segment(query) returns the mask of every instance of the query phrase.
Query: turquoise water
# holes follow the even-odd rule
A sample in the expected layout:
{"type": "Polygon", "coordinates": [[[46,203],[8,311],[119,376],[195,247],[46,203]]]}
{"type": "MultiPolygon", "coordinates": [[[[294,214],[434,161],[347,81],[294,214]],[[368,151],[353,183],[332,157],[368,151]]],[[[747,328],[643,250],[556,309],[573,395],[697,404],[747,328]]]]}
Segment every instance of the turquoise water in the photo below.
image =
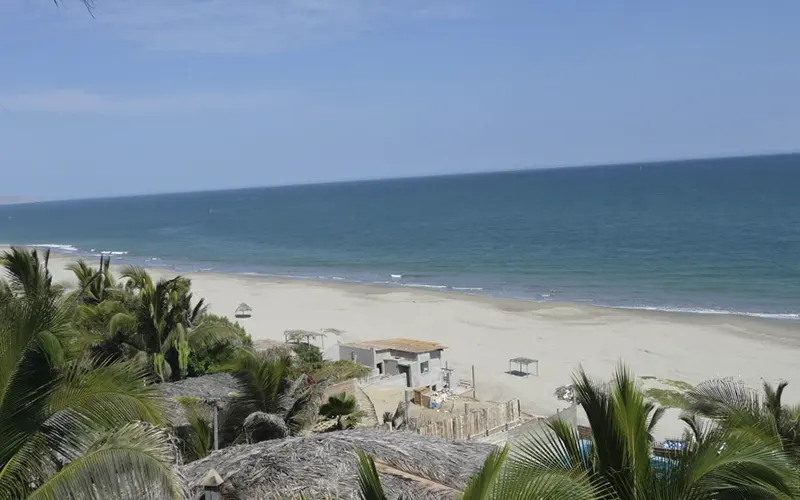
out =
{"type": "Polygon", "coordinates": [[[182,271],[219,271],[386,284],[548,300],[575,301],[607,306],[707,312],[735,312],[797,319],[800,310],[800,155],[787,155],[469,175],[42,203],[0,207],[0,242],[45,245],[88,256],[110,251],[117,261],[169,267],[182,271]]]}

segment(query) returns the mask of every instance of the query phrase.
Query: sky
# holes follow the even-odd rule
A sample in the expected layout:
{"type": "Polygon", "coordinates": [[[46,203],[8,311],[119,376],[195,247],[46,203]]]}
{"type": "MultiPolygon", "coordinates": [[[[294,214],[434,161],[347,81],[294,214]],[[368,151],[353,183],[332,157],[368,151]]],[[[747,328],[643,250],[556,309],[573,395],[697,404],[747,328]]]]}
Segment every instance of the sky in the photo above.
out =
{"type": "Polygon", "coordinates": [[[20,196],[43,200],[560,166],[794,151],[800,150],[800,3],[796,0],[681,0],[654,2],[603,0],[96,0],[92,16],[75,0],[0,0],[0,196],[20,196]]]}

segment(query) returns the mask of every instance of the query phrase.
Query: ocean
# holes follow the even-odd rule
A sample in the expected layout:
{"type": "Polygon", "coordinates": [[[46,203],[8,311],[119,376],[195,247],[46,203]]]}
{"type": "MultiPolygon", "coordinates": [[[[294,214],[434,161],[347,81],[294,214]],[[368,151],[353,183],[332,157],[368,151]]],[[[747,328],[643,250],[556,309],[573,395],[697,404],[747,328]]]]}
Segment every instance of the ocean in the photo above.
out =
{"type": "Polygon", "coordinates": [[[115,262],[168,267],[180,272],[225,272],[413,287],[538,300],[578,302],[602,306],[707,313],[732,313],[800,320],[800,154],[524,171],[97,199],[0,206],[0,243],[47,246],[80,256],[112,255],[115,262]]]}

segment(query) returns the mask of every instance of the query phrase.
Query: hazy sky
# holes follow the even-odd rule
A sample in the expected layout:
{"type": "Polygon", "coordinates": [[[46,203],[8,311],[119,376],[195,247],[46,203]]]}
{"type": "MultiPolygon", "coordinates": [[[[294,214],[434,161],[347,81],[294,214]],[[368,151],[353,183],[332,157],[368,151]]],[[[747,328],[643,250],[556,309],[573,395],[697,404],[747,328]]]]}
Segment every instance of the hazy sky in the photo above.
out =
{"type": "Polygon", "coordinates": [[[51,0],[0,0],[0,194],[50,199],[550,166],[800,150],[800,0],[704,0],[643,1],[626,0],[97,0],[93,19],[77,0],[65,0],[57,9],[51,0]]]}

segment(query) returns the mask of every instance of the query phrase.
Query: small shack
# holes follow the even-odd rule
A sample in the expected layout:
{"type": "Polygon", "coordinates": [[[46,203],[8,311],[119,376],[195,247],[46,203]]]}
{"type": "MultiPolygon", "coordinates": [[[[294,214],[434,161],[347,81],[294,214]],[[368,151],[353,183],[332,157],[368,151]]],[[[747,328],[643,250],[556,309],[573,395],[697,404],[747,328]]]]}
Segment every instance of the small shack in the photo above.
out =
{"type": "Polygon", "coordinates": [[[324,339],[328,336],[324,333],[315,331],[299,330],[284,330],[285,343],[296,343],[298,344],[304,342],[308,345],[312,345],[312,338],[315,346],[318,340],[321,344],[317,346],[324,352],[324,339]]]}
{"type": "Polygon", "coordinates": [[[517,357],[509,359],[509,369],[507,373],[517,376],[523,377],[527,377],[531,375],[538,376],[538,359],[536,359],[525,357],[517,357]],[[533,366],[533,372],[529,369],[533,366]]]}
{"type": "Polygon", "coordinates": [[[444,369],[443,352],[447,348],[439,343],[405,338],[394,338],[390,339],[356,342],[339,345],[338,359],[354,361],[370,368],[374,375],[378,375],[392,377],[396,376],[404,380],[405,386],[410,388],[429,387],[434,390],[440,390],[444,385],[443,367],[444,369]]]}

